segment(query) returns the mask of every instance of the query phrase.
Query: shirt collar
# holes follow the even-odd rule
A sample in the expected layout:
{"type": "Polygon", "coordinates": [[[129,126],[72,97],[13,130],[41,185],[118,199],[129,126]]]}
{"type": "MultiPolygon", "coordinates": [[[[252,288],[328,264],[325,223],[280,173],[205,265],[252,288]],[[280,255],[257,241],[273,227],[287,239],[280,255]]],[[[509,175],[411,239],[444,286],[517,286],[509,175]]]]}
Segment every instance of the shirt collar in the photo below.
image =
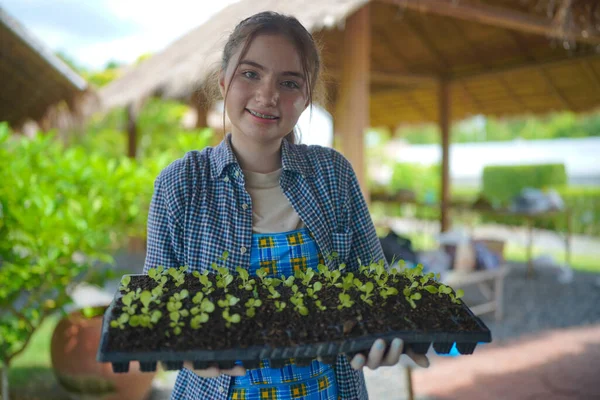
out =
{"type": "MultiPolygon", "coordinates": [[[[296,145],[289,143],[285,138],[282,142],[282,167],[283,171],[289,171],[301,174],[306,177],[312,176],[314,171],[307,159],[307,154],[305,146],[296,145]]],[[[213,179],[218,179],[222,175],[225,168],[232,164],[237,164],[237,160],[231,146],[231,133],[228,133],[222,142],[215,147],[211,155],[211,175],[213,179]]]]}

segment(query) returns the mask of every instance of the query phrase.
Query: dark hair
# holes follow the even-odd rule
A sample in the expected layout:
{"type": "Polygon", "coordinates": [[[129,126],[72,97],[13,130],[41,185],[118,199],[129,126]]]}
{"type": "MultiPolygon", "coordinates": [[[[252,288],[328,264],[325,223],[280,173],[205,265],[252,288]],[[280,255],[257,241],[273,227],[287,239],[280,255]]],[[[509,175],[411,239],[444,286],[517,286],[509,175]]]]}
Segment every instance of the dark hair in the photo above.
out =
{"type": "MultiPolygon", "coordinates": [[[[317,45],[312,36],[306,29],[295,17],[283,15],[275,12],[267,11],[253,15],[241,21],[230,35],[224,48],[220,67],[222,71],[226,71],[232,57],[242,45],[240,56],[231,79],[235,76],[239,63],[247,52],[254,38],[262,34],[280,34],[288,38],[298,51],[302,65],[302,71],[306,77],[308,92],[309,103],[312,108],[315,90],[321,69],[320,53],[317,45]]],[[[293,144],[296,140],[294,130],[284,137],[293,144]]],[[[224,105],[226,101],[229,84],[224,97],[224,105]]],[[[223,116],[223,124],[225,127],[225,110],[223,116]]]]}

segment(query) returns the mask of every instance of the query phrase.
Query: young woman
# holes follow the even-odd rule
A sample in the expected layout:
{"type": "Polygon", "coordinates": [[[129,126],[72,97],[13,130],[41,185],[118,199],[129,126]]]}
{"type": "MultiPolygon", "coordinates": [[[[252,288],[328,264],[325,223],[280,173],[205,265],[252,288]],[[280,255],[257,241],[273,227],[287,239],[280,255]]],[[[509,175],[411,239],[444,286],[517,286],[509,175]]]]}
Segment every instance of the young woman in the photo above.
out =
{"type": "MultiPolygon", "coordinates": [[[[264,266],[273,276],[290,275],[297,269],[316,268],[320,262],[336,269],[343,261],[349,271],[358,269],[359,259],[364,263],[384,259],[381,247],[355,174],[349,162],[338,152],[328,148],[295,144],[294,128],[302,112],[311,105],[321,66],[318,50],[311,35],[295,18],[265,11],[239,22],[224,48],[218,84],[231,125],[231,131],[218,146],[190,152],[165,169],[156,180],[148,221],[148,249],[144,270],[161,265],[167,267],[188,266],[189,270],[205,271],[225,251],[229,252],[228,266],[244,266],[253,274],[264,266]]],[[[350,362],[342,355],[333,366],[314,360],[309,367],[299,367],[291,362],[283,368],[270,368],[266,359],[258,369],[246,370],[240,365],[230,370],[194,370],[189,362],[179,373],[172,399],[368,399],[362,368],[397,364],[404,344],[396,338],[386,351],[384,340],[377,340],[367,356],[359,354],[350,362]]],[[[427,357],[409,354],[420,365],[427,366],[427,357]]]]}

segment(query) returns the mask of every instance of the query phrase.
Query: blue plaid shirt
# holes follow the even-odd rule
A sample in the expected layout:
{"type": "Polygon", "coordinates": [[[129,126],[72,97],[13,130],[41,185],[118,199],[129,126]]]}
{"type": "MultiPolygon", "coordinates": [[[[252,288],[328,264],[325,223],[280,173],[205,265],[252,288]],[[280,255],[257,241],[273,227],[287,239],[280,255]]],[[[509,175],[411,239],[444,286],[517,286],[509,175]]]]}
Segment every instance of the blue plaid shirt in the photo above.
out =
{"type": "MultiPolygon", "coordinates": [[[[228,267],[234,272],[236,266],[249,267],[252,238],[252,200],[245,188],[244,176],[232,150],[229,136],[216,147],[208,147],[200,151],[192,151],[163,170],[155,181],[155,188],[149,212],[147,250],[144,273],[150,268],[158,266],[175,267],[186,265],[190,271],[204,271],[225,252],[229,252],[228,267]]],[[[330,268],[337,268],[340,263],[345,262],[349,271],[358,269],[358,259],[363,263],[384,259],[382,249],[355,174],[350,163],[335,150],[318,146],[294,145],[283,139],[281,151],[283,172],[280,181],[283,192],[314,238],[322,254],[336,256],[332,259],[324,258],[330,268]]],[[[232,377],[223,375],[212,379],[187,379],[187,385],[176,385],[172,399],[226,399],[232,377]]],[[[340,399],[368,399],[362,372],[352,370],[345,356],[339,356],[336,365],[336,376],[340,399]]],[[[180,374],[192,374],[184,369],[180,374]]]]}

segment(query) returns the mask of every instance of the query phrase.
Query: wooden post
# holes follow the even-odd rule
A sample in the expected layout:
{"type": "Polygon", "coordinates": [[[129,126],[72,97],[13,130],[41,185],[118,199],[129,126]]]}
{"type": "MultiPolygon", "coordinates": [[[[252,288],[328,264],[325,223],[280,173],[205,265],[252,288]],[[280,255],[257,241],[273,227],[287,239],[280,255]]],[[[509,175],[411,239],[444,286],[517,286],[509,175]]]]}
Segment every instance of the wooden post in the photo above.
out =
{"type": "Polygon", "coordinates": [[[334,124],[335,138],[341,145],[341,150],[344,155],[351,163],[355,171],[363,193],[368,203],[370,195],[367,186],[366,168],[364,158],[364,141],[365,131],[369,124],[370,61],[371,31],[369,9],[369,5],[367,4],[350,16],[346,22],[343,41],[343,51],[341,63],[342,67],[340,83],[337,99],[334,124]]]}
{"type": "Polygon", "coordinates": [[[442,233],[450,229],[450,218],[449,214],[450,198],[449,148],[450,146],[450,101],[449,82],[441,78],[439,86],[439,121],[442,143],[441,200],[441,211],[440,228],[442,233]]]}
{"type": "Polygon", "coordinates": [[[201,128],[205,128],[208,126],[207,121],[207,111],[204,105],[200,104],[195,104],[195,108],[197,119],[196,118],[195,128],[199,129],[201,128]]]}
{"type": "Polygon", "coordinates": [[[127,154],[129,158],[135,158],[137,151],[137,114],[135,106],[132,104],[127,105],[127,125],[128,143],[127,154]]]}
{"type": "Polygon", "coordinates": [[[195,128],[203,128],[208,127],[207,117],[208,113],[208,103],[205,97],[201,91],[197,91],[192,95],[190,103],[191,107],[195,110],[196,114],[196,119],[195,128]]]}

